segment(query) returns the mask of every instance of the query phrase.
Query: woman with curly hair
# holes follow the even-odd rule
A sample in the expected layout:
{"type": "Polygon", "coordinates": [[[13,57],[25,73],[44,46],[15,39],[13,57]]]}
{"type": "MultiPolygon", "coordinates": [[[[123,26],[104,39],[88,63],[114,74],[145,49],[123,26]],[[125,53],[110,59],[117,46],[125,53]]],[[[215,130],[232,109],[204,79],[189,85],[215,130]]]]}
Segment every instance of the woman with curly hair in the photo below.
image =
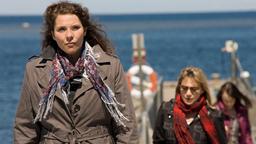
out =
{"type": "Polygon", "coordinates": [[[43,32],[42,50],[40,56],[36,56],[32,58],[27,62],[26,67],[20,101],[17,110],[14,128],[14,144],[25,143],[44,143],[51,144],[68,143],[72,144],[79,143],[86,143],[95,144],[106,143],[110,144],[127,143],[132,143],[132,140],[136,140],[136,130],[135,115],[123,68],[111,45],[104,32],[98,24],[93,22],[90,16],[87,8],[83,7],[79,4],[66,1],[62,1],[49,5],[44,14],[44,18],[45,22],[43,32]]]}

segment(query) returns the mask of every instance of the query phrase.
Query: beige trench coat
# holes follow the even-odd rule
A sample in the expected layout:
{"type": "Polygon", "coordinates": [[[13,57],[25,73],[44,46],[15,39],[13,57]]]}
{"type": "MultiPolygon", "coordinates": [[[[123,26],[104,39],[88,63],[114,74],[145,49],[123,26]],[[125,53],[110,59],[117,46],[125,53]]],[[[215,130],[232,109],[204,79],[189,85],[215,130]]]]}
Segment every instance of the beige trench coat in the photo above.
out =
{"type": "Polygon", "coordinates": [[[130,139],[136,139],[136,127],[135,116],[133,106],[125,77],[123,68],[118,58],[109,55],[103,52],[103,51],[98,45],[93,47],[97,62],[99,65],[100,75],[107,84],[113,91],[117,99],[120,103],[125,104],[125,108],[120,108],[121,112],[130,120],[125,123],[129,130],[127,131],[123,131],[116,127],[114,120],[108,112],[97,91],[93,87],[92,83],[88,79],[84,78],[82,80],[82,86],[76,91],[71,109],[65,105],[60,89],[57,89],[55,96],[52,112],[48,114],[47,118],[41,122],[34,124],[33,121],[38,110],[39,106],[39,102],[42,95],[42,91],[47,87],[50,79],[50,70],[52,63],[51,59],[55,53],[53,49],[50,49],[43,51],[41,56],[32,59],[27,63],[21,93],[20,102],[17,109],[14,127],[14,144],[43,143],[49,144],[70,143],[110,144],[117,143],[133,143],[130,139]]]}

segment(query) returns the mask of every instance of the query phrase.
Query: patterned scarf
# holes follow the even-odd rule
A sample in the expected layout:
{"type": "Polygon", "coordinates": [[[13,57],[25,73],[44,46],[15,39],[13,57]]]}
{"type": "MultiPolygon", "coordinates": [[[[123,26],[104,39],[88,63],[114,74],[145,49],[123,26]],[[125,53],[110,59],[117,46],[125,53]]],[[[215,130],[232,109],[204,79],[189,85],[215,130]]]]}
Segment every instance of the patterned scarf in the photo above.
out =
{"type": "Polygon", "coordinates": [[[57,88],[61,88],[62,94],[65,104],[69,104],[67,91],[68,92],[70,91],[65,88],[68,81],[72,78],[76,76],[82,76],[89,79],[93,85],[96,90],[100,93],[100,96],[106,107],[109,112],[114,119],[118,126],[126,127],[123,120],[129,121],[121,112],[118,108],[118,106],[124,107],[126,105],[121,104],[117,101],[114,93],[109,87],[102,79],[97,68],[97,65],[92,48],[86,41],[85,44],[85,49],[80,57],[74,66],[69,62],[67,58],[62,56],[57,53],[53,61],[50,81],[48,87],[44,93],[39,104],[39,109],[35,118],[33,122],[41,121],[46,118],[49,112],[52,112],[53,103],[55,94],[57,88]]]}
{"type": "Polygon", "coordinates": [[[206,132],[210,139],[212,144],[218,144],[220,143],[217,137],[217,134],[214,123],[208,115],[208,111],[206,107],[206,101],[204,96],[201,96],[201,98],[191,106],[188,106],[183,103],[185,102],[182,102],[181,97],[180,95],[177,95],[175,101],[173,113],[174,123],[174,132],[176,137],[179,144],[195,144],[195,143],[189,130],[188,125],[186,121],[185,116],[188,112],[189,113],[199,112],[200,120],[202,124],[203,128],[206,132]]]}

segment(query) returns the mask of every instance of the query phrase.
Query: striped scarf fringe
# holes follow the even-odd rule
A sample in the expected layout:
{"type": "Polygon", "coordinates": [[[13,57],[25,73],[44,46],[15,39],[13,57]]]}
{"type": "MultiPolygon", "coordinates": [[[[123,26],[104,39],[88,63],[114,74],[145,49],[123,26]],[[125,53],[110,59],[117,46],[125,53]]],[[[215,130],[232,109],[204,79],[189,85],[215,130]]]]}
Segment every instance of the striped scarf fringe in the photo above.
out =
{"type": "MultiPolygon", "coordinates": [[[[56,59],[54,59],[53,62],[53,68],[51,72],[51,79],[49,83],[48,89],[45,91],[43,96],[40,101],[39,105],[39,109],[36,116],[34,120],[34,124],[35,123],[38,121],[42,121],[42,119],[46,119],[47,116],[49,112],[52,112],[53,103],[54,99],[54,95],[58,87],[60,87],[62,92],[62,94],[65,104],[69,104],[66,92],[63,89],[64,84],[66,83],[64,77],[64,72],[59,61],[56,59]]],[[[56,56],[57,58],[57,53],[56,56]]]]}
{"type": "Polygon", "coordinates": [[[86,57],[87,63],[87,67],[85,67],[88,77],[91,81],[95,88],[100,94],[101,98],[105,105],[107,109],[111,115],[114,119],[118,126],[121,126],[126,127],[126,126],[123,121],[129,121],[128,118],[126,118],[118,108],[118,106],[125,107],[125,105],[124,104],[120,104],[117,100],[114,93],[113,92],[106,83],[105,84],[102,78],[101,78],[97,69],[97,65],[98,66],[95,59],[93,55],[94,55],[92,49],[90,45],[86,42],[85,45],[87,52],[86,57]]]}

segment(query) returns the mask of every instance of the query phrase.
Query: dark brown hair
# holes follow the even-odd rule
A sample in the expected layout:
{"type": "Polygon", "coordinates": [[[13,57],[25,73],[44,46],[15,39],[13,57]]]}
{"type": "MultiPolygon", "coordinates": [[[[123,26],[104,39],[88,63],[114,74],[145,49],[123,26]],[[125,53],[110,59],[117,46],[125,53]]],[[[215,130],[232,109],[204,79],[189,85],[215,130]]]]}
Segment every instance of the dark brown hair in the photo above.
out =
{"type": "Polygon", "coordinates": [[[56,48],[58,47],[56,42],[55,41],[52,36],[52,33],[54,30],[55,21],[58,15],[67,14],[73,14],[77,16],[81,22],[83,26],[86,31],[86,36],[85,34],[84,40],[85,40],[92,46],[99,44],[101,47],[106,53],[113,54],[114,52],[113,46],[107,37],[105,32],[103,30],[101,25],[93,21],[90,16],[89,13],[88,9],[86,7],[82,7],[80,4],[67,1],[59,1],[61,2],[54,3],[48,6],[44,14],[44,24],[42,34],[43,38],[42,43],[42,49],[46,48],[49,46],[53,46],[51,47],[56,48]]]}
{"type": "Polygon", "coordinates": [[[237,87],[236,85],[229,81],[225,83],[221,86],[221,87],[217,95],[217,101],[222,101],[222,96],[225,91],[229,96],[230,96],[236,99],[236,104],[234,105],[238,104],[242,104],[241,102],[243,101],[244,102],[244,106],[249,107],[253,106],[252,105],[251,101],[250,100],[250,99],[240,92],[240,91],[237,87]]]}

